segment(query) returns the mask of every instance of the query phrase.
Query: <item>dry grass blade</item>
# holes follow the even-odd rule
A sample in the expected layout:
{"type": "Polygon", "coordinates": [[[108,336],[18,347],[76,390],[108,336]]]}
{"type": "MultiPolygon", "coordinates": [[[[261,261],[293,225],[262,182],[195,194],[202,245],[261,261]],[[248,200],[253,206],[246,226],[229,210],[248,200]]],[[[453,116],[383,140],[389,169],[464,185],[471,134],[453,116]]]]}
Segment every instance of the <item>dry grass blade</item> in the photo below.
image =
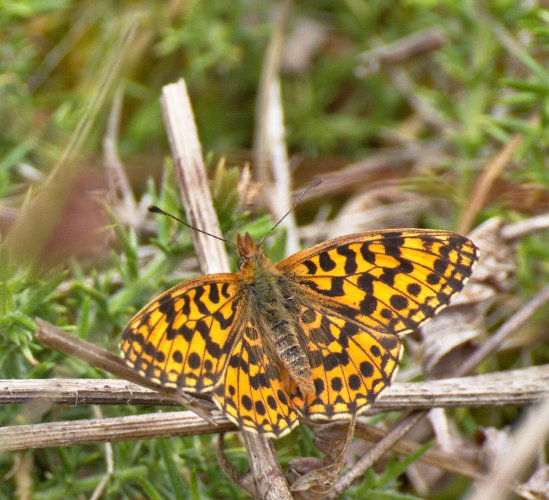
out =
{"type": "Polygon", "coordinates": [[[472,372],[476,366],[486,359],[489,355],[493,353],[504,340],[529,320],[535,312],[549,301],[549,285],[547,285],[530,301],[526,304],[510,318],[481,346],[459,367],[457,375],[462,376],[472,372]]]}
{"type": "Polygon", "coordinates": [[[473,193],[465,211],[462,216],[458,226],[458,232],[462,233],[466,233],[471,230],[475,217],[483,206],[490,190],[496,180],[510,161],[522,142],[523,138],[522,134],[515,134],[499,153],[489,162],[476,184],[473,193]]]}

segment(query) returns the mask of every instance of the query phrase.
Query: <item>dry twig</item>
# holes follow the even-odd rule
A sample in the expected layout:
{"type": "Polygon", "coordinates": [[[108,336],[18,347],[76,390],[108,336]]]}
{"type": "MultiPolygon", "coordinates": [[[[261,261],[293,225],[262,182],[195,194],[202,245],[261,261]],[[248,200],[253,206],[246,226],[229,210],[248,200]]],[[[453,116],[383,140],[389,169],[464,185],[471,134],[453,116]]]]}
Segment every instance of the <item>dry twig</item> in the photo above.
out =
{"type": "MultiPolygon", "coordinates": [[[[514,370],[457,378],[442,379],[408,383],[396,382],[385,390],[382,397],[373,407],[368,409],[363,415],[374,415],[385,412],[408,409],[452,408],[465,406],[477,407],[530,404],[542,398],[549,385],[549,365],[543,365],[514,370]]],[[[52,404],[72,406],[85,404],[112,405],[176,406],[187,403],[157,390],[158,386],[148,383],[153,389],[144,388],[138,373],[133,383],[115,379],[50,379],[0,380],[0,404],[24,404],[38,400],[52,404]]],[[[107,351],[100,351],[109,357],[113,355],[107,351]]],[[[67,333],[68,340],[75,339],[67,333]]],[[[78,356],[74,351],[71,355],[78,356]]],[[[97,363],[105,366],[104,362],[97,363]]]]}
{"type": "Polygon", "coordinates": [[[405,37],[399,39],[391,43],[384,43],[358,55],[358,66],[356,70],[357,76],[362,77],[378,71],[387,66],[399,65],[439,49],[445,44],[448,38],[444,31],[437,27],[417,32],[405,37]]]}
{"type": "MultiPolygon", "coordinates": [[[[419,460],[426,464],[437,467],[452,473],[472,478],[479,479],[483,477],[481,471],[473,464],[450,453],[434,449],[429,449],[420,456],[419,460]]],[[[359,419],[356,430],[355,435],[362,439],[373,442],[377,442],[386,436],[387,432],[380,428],[366,423],[363,419],[359,419]]],[[[417,451],[422,445],[422,444],[406,438],[402,438],[391,448],[394,452],[404,455],[409,455],[417,451]]]]}

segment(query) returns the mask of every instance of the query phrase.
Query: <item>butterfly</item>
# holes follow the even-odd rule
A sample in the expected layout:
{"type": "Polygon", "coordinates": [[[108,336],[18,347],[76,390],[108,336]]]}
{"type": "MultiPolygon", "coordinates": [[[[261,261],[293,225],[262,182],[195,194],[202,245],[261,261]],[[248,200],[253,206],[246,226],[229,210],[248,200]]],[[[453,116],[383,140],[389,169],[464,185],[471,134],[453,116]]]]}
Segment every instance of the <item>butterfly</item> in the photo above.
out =
{"type": "Polygon", "coordinates": [[[478,249],[470,240],[458,234],[440,230],[397,229],[357,233],[325,241],[295,254],[276,264],[272,263],[249,234],[237,235],[236,244],[239,256],[239,272],[201,276],[177,285],[154,299],[132,318],[121,335],[120,348],[127,364],[155,383],[193,393],[208,393],[222,412],[242,429],[273,438],[284,436],[299,424],[299,419],[322,421],[348,419],[365,411],[394,379],[402,356],[401,335],[412,332],[446,306],[465,284],[478,257],[478,249]]]}

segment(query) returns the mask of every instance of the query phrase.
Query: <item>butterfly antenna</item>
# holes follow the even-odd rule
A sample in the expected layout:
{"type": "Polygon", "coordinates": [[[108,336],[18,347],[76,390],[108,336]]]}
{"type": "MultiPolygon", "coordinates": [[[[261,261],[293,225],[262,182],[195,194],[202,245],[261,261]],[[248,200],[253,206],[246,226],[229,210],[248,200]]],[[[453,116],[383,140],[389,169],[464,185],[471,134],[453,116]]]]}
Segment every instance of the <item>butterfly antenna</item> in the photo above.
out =
{"type": "Polygon", "coordinates": [[[268,236],[273,233],[273,232],[281,223],[296,207],[306,194],[312,189],[320,185],[324,180],[320,177],[315,177],[308,185],[299,195],[295,201],[292,206],[278,221],[267,233],[264,237],[260,239],[259,246],[261,247],[268,236]]]}
{"type": "Polygon", "coordinates": [[[221,237],[217,236],[191,225],[179,218],[165,211],[154,205],[149,205],[147,208],[149,212],[154,213],[161,214],[169,217],[177,221],[193,230],[229,244],[236,247],[236,244],[221,237]]]}

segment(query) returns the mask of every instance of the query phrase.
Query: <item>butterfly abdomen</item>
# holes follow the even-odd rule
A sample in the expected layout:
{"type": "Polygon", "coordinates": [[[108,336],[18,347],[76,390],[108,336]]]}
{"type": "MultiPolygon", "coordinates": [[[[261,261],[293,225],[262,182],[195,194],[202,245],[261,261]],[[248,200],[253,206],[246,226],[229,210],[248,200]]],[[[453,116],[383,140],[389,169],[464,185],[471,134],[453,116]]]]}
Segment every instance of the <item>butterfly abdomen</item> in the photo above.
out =
{"type": "Polygon", "coordinates": [[[308,359],[299,341],[295,331],[290,323],[282,322],[273,327],[273,334],[276,349],[282,361],[292,376],[303,393],[311,393],[315,390],[312,380],[312,374],[308,359]]]}

